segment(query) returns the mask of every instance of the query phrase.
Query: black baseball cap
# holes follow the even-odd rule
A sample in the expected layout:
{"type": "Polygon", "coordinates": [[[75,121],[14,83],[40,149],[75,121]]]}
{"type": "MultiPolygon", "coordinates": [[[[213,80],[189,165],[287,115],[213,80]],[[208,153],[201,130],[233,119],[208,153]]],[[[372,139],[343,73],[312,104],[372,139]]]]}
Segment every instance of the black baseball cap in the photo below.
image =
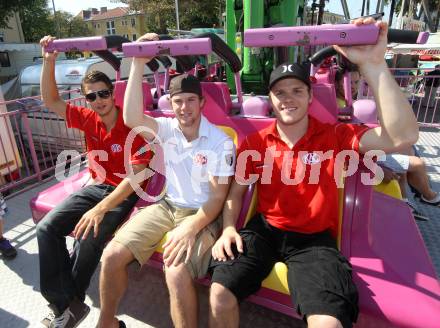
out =
{"type": "Polygon", "coordinates": [[[169,92],[171,97],[179,93],[192,93],[197,94],[200,98],[202,95],[202,91],[200,82],[197,78],[192,75],[187,74],[183,74],[173,78],[170,83],[169,92]]]}
{"type": "Polygon", "coordinates": [[[305,83],[310,90],[311,85],[310,76],[310,70],[309,65],[300,64],[294,63],[284,63],[275,68],[272,72],[270,76],[269,85],[269,91],[275,83],[285,78],[294,78],[299,80],[305,83]]]}

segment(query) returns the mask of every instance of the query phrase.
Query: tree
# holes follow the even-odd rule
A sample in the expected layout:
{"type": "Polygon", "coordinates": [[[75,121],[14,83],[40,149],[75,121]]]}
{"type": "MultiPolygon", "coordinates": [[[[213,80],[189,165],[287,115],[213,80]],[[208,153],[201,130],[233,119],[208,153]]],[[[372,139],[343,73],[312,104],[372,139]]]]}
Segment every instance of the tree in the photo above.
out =
{"type": "Polygon", "coordinates": [[[19,10],[22,27],[26,42],[38,42],[45,35],[53,35],[62,38],[88,36],[92,35],[92,33],[83,20],[68,13],[63,11],[57,11],[55,17],[51,12],[49,8],[47,8],[46,0],[36,0],[34,7],[22,8],[19,10]],[[57,26],[60,26],[60,31],[57,31],[57,26]]]}
{"type": "Polygon", "coordinates": [[[26,42],[37,42],[45,35],[55,35],[55,28],[50,18],[51,18],[50,10],[47,8],[47,4],[46,0],[34,0],[33,6],[25,7],[20,8],[19,12],[24,36],[26,42]]]}
{"type": "Polygon", "coordinates": [[[0,28],[8,28],[8,23],[9,19],[14,13],[19,11],[23,9],[28,9],[36,7],[39,7],[39,0],[11,0],[13,1],[2,0],[0,3],[0,28]]]}
{"type": "MultiPolygon", "coordinates": [[[[179,14],[180,28],[184,30],[188,30],[195,27],[211,27],[214,25],[221,26],[221,10],[225,8],[225,0],[216,1],[212,0],[197,1],[193,0],[179,0],[179,14]]],[[[122,2],[128,4],[132,10],[138,10],[147,14],[149,18],[147,20],[146,25],[148,31],[160,33],[167,33],[167,29],[175,29],[177,26],[175,12],[175,0],[111,0],[114,2],[122,2]]]]}
{"type": "MultiPolygon", "coordinates": [[[[52,27],[53,26],[60,26],[59,37],[60,38],[83,37],[92,35],[92,32],[81,18],[75,17],[71,14],[67,12],[63,11],[56,11],[56,15],[50,17],[52,27]]],[[[58,35],[58,33],[54,33],[54,35],[58,35]]]]}

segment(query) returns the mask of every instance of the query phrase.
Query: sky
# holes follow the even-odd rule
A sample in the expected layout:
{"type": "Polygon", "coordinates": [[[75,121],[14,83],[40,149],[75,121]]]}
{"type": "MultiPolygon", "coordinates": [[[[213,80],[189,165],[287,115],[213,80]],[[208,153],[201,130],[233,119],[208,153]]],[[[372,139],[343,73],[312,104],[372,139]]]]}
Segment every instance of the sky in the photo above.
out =
{"type": "MultiPolygon", "coordinates": [[[[82,10],[91,7],[91,0],[72,0],[68,1],[64,0],[54,0],[56,10],[61,10],[66,11],[74,15],[78,14],[82,10]]],[[[347,4],[350,11],[351,17],[357,17],[361,15],[362,4],[362,0],[347,0],[347,4]]],[[[122,3],[115,3],[108,0],[93,0],[93,8],[106,7],[109,9],[114,8],[120,6],[127,6],[122,3]]],[[[328,2],[326,2],[326,10],[336,13],[343,14],[342,6],[340,0],[331,0],[328,2]]],[[[377,4],[377,0],[370,0],[370,12],[374,12],[377,4]]],[[[388,19],[389,8],[385,7],[385,19],[388,19]]],[[[52,7],[52,0],[48,0],[48,4],[51,9],[52,7]]],[[[309,1],[310,4],[313,1],[309,1]]]]}
{"type": "MultiPolygon", "coordinates": [[[[55,8],[57,10],[62,10],[70,13],[76,15],[82,10],[89,9],[87,8],[91,7],[99,9],[101,7],[107,7],[107,9],[111,9],[117,7],[124,7],[128,5],[118,2],[112,2],[108,0],[92,0],[94,1],[86,0],[54,0],[55,8]]],[[[52,0],[47,0],[48,5],[52,10],[52,0]]]]}

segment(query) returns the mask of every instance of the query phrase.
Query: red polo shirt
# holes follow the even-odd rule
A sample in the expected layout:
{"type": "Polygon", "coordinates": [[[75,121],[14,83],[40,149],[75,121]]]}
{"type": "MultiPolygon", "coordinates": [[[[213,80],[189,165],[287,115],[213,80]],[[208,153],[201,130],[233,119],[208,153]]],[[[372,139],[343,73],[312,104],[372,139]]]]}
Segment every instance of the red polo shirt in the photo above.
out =
{"type": "Polygon", "coordinates": [[[104,184],[116,186],[121,182],[126,175],[124,161],[133,164],[148,164],[151,158],[151,152],[149,147],[145,140],[138,135],[134,138],[131,149],[131,154],[125,154],[124,149],[126,139],[131,129],[124,125],[122,114],[122,110],[118,108],[118,114],[117,121],[114,127],[108,132],[104,124],[97,113],[90,109],[67,104],[66,113],[66,119],[68,127],[72,128],[76,128],[84,131],[86,140],[89,164],[89,171],[94,179],[102,179],[104,184]]]}
{"type": "Polygon", "coordinates": [[[335,125],[322,123],[309,116],[309,125],[306,133],[291,149],[285,142],[281,140],[275,122],[268,127],[247,137],[240,146],[236,170],[236,178],[239,183],[251,178],[250,174],[258,174],[258,204],[257,211],[263,214],[271,225],[283,230],[305,233],[315,233],[330,229],[335,236],[337,232],[338,222],[338,195],[336,181],[334,176],[336,155],[341,151],[346,150],[358,151],[360,137],[369,129],[364,126],[339,123],[335,125]]]}

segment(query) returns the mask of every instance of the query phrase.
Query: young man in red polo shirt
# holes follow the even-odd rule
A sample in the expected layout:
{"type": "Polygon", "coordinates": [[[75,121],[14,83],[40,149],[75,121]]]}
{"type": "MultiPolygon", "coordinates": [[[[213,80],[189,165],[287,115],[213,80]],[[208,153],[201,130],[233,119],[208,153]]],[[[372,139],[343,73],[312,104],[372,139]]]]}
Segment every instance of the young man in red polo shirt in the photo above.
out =
{"type": "Polygon", "coordinates": [[[121,109],[115,106],[110,79],[103,72],[93,71],[84,76],[81,87],[90,108],[80,107],[65,103],[59,95],[55,78],[55,62],[57,54],[45,52],[44,48],[54,37],[46,36],[40,42],[43,54],[43,66],[41,76],[41,93],[45,106],[66,120],[68,126],[84,131],[86,139],[91,180],[83,188],[72,194],[44,217],[37,225],[37,236],[39,248],[40,272],[40,283],[41,293],[48,302],[52,312],[41,322],[45,327],[76,327],[89,312],[89,307],[84,302],[86,289],[99,262],[105,244],[133,207],[138,199],[135,189],[139,189],[144,180],[138,178],[149,162],[151,152],[147,151],[145,141],[139,137],[129,140],[128,136],[130,129],[124,125],[121,109]],[[70,257],[66,245],[65,237],[73,232],[75,238],[74,251],[70,257]],[[126,173],[126,161],[130,162],[136,175],[126,173]],[[131,153],[125,153],[124,144],[132,141],[131,153]]]}
{"type": "MultiPolygon", "coordinates": [[[[418,135],[417,123],[409,104],[391,75],[383,58],[387,43],[387,23],[377,22],[380,32],[378,44],[370,46],[334,47],[358,67],[373,90],[378,105],[381,127],[369,130],[363,127],[346,124],[324,124],[307,115],[312,98],[308,71],[298,64],[282,65],[274,70],[270,79],[270,98],[277,121],[267,128],[246,138],[240,148],[236,170],[236,180],[232,185],[223,210],[224,223],[222,236],[213,247],[212,275],[210,324],[214,327],[238,327],[239,321],[238,302],[257,291],[278,260],[287,263],[289,288],[299,313],[307,322],[309,327],[351,327],[356,320],[358,311],[358,297],[356,288],[352,281],[350,263],[337,251],[335,235],[337,230],[338,199],[335,172],[335,156],[343,150],[364,153],[371,150],[395,151],[416,142],[418,135]],[[258,213],[238,234],[235,228],[235,221],[239,214],[243,195],[251,180],[257,180],[258,198],[258,213]],[[322,165],[318,176],[311,174],[314,164],[322,165]],[[333,152],[333,156],[323,156],[333,152]]],[[[373,19],[359,19],[354,24],[373,24],[373,19]]]]}

